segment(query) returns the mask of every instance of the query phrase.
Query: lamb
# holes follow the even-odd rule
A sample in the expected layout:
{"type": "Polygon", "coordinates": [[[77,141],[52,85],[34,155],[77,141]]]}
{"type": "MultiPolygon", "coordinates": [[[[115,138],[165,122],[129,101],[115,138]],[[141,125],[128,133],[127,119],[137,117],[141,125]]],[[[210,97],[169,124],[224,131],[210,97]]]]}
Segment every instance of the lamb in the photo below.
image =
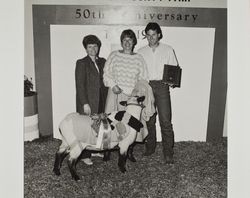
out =
{"type": "Polygon", "coordinates": [[[69,153],[68,165],[72,178],[77,181],[81,180],[76,171],[76,165],[81,154],[84,150],[107,151],[118,149],[119,151],[118,166],[122,173],[126,172],[126,162],[127,158],[132,161],[136,161],[132,155],[133,144],[137,141],[143,141],[147,134],[147,130],[145,122],[155,113],[153,93],[151,88],[147,81],[141,80],[136,85],[132,93],[132,96],[126,101],[121,102],[120,104],[125,106],[125,111],[119,111],[113,112],[107,115],[107,116],[101,114],[96,126],[95,117],[94,119],[89,116],[76,113],[68,114],[61,122],[59,126],[59,130],[62,136],[62,142],[56,154],[53,172],[57,175],[61,174],[60,170],[63,161],[69,153]]]}
{"type": "Polygon", "coordinates": [[[77,181],[81,180],[76,171],[76,164],[81,153],[84,149],[95,150],[111,149],[117,147],[119,148],[119,155],[118,164],[120,171],[124,173],[126,171],[125,164],[126,166],[127,152],[129,147],[136,139],[137,134],[143,126],[140,121],[140,117],[143,107],[143,102],[146,96],[137,97],[133,96],[126,102],[121,102],[121,104],[127,106],[125,111],[114,112],[108,115],[107,118],[109,124],[105,122],[105,118],[101,120],[100,129],[106,136],[111,141],[105,141],[105,138],[103,138],[103,142],[101,147],[99,149],[96,145],[98,138],[96,132],[92,129],[91,125],[93,121],[90,116],[82,115],[76,113],[72,113],[66,116],[60,124],[59,126],[60,132],[62,136],[62,143],[56,155],[53,172],[57,175],[60,175],[60,169],[63,161],[65,157],[69,154],[68,165],[72,178],[77,181]],[[121,125],[127,130],[120,133],[116,129],[116,124],[121,125]],[[84,129],[84,133],[82,132],[84,129]]]}

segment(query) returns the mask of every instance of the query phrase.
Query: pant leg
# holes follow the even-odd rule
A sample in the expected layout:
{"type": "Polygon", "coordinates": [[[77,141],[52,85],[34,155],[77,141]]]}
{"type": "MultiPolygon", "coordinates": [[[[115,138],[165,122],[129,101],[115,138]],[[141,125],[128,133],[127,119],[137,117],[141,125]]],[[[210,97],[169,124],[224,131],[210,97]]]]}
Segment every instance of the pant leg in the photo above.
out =
{"type": "Polygon", "coordinates": [[[163,153],[164,157],[168,156],[172,157],[174,152],[173,153],[174,141],[174,133],[172,125],[172,121],[171,100],[170,96],[169,87],[168,85],[164,84],[160,81],[157,81],[150,84],[153,89],[154,94],[155,98],[155,103],[157,110],[159,118],[159,123],[160,123],[162,139],[163,153]]]}
{"type": "Polygon", "coordinates": [[[105,109],[105,101],[104,94],[104,90],[100,88],[99,91],[99,102],[98,109],[98,113],[104,113],[105,109]]]}
{"type": "Polygon", "coordinates": [[[172,118],[171,101],[169,89],[169,86],[162,83],[161,83],[158,88],[157,90],[158,94],[156,106],[157,106],[159,116],[159,120],[161,129],[162,141],[163,151],[164,157],[168,156],[172,157],[174,153],[173,151],[174,143],[174,133],[172,123],[172,118]]]}
{"type": "Polygon", "coordinates": [[[156,117],[157,113],[154,113],[154,115],[150,117],[149,121],[146,122],[148,131],[148,135],[146,139],[147,140],[145,144],[146,150],[146,152],[151,153],[155,152],[156,144],[156,124],[155,126],[156,121],[156,117]]]}

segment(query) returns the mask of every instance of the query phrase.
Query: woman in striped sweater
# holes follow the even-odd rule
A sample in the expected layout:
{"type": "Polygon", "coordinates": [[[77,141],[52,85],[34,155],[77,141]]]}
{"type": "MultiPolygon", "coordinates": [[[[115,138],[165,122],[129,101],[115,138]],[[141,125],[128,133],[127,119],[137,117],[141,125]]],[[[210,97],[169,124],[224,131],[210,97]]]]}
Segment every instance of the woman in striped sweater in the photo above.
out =
{"type": "Polygon", "coordinates": [[[145,61],[141,55],[133,52],[134,48],[137,43],[137,40],[135,34],[131,29],[128,29],[123,31],[120,37],[121,44],[122,50],[113,51],[109,56],[105,64],[104,69],[104,73],[103,78],[105,86],[109,87],[108,95],[107,97],[105,111],[107,113],[111,113],[109,112],[124,110],[124,107],[119,104],[120,100],[121,101],[127,100],[129,96],[131,96],[132,91],[138,81],[143,79],[148,81],[148,73],[145,61]]]}

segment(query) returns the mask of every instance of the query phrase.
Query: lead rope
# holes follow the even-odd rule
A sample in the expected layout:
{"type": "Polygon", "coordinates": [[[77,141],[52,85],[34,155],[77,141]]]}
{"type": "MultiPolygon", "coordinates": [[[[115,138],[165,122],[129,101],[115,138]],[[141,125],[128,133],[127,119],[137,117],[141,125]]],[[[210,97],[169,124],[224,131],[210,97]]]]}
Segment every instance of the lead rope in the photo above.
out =
{"type": "Polygon", "coordinates": [[[115,107],[116,105],[116,111],[118,111],[118,94],[116,94],[116,102],[115,107]]]}

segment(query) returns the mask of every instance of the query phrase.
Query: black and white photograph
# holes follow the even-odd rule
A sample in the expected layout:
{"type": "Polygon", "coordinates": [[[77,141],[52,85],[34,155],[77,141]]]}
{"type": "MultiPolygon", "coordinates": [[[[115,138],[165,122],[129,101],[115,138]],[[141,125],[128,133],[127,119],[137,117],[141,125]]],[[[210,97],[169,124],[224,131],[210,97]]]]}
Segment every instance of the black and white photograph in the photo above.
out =
{"type": "MultiPolygon", "coordinates": [[[[5,173],[3,178],[18,178],[20,193],[2,188],[7,197],[23,197],[27,198],[40,197],[113,197],[222,198],[239,196],[248,198],[244,175],[250,170],[242,161],[241,168],[231,164],[232,178],[229,173],[231,161],[237,164],[247,155],[247,150],[234,150],[235,143],[228,141],[231,137],[239,145],[247,145],[247,138],[241,136],[234,125],[240,118],[244,132],[246,127],[247,97],[246,80],[232,82],[232,74],[239,74],[232,64],[244,65],[249,48],[236,50],[238,42],[230,42],[232,37],[230,20],[237,24],[237,15],[233,15],[227,0],[189,0],[181,1],[159,0],[76,0],[72,1],[60,0],[23,0],[22,23],[18,25],[23,29],[19,61],[23,62],[23,66],[16,75],[19,76],[17,91],[21,98],[17,105],[13,104],[18,113],[18,143],[9,138],[4,138],[5,150],[15,144],[19,147],[6,155],[14,154],[16,150],[20,152],[14,162],[3,159],[3,170],[11,164],[19,165],[15,172],[5,173]],[[233,104],[235,97],[230,90],[236,90],[242,94],[242,103],[236,102],[235,108],[233,104]],[[230,191],[230,185],[234,185],[242,180],[239,190],[230,191]],[[232,113],[230,106],[234,110],[243,110],[242,116],[238,113],[232,113]],[[243,171],[244,179],[239,176],[235,170],[243,171]],[[230,157],[230,152],[237,156],[235,160],[230,157]]],[[[11,118],[10,110],[5,116],[11,118]]],[[[250,2],[246,0],[245,5],[250,6],[250,2]]],[[[7,134],[10,130],[3,128],[7,134]]]]}

